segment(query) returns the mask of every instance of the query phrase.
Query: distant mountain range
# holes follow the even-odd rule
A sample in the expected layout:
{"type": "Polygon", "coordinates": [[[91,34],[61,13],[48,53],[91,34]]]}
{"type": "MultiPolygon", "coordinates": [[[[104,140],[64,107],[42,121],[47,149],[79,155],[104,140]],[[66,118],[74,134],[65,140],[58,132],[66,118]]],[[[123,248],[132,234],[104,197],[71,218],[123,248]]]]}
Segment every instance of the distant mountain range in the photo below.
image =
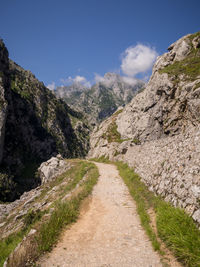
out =
{"type": "Polygon", "coordinates": [[[77,110],[85,114],[91,126],[98,124],[105,119],[114,113],[118,108],[118,107],[123,106],[130,102],[136,93],[143,88],[144,88],[145,84],[143,81],[135,79],[136,80],[131,79],[127,77],[123,77],[118,74],[114,73],[106,73],[102,79],[90,88],[85,87],[79,83],[75,83],[69,86],[65,86],[57,87],[54,92],[57,97],[63,99],[68,105],[77,110]]]}

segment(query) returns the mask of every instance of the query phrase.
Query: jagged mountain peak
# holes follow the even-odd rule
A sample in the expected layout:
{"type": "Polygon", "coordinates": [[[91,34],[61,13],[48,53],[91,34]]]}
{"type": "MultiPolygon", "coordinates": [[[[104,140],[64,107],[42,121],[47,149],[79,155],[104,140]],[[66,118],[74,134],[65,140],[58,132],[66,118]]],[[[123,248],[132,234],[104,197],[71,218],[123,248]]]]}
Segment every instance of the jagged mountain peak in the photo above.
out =
{"type": "Polygon", "coordinates": [[[129,77],[123,77],[118,74],[109,72],[102,77],[98,77],[97,82],[90,88],[85,87],[81,88],[74,83],[73,85],[65,87],[57,87],[55,91],[56,96],[63,98],[66,102],[68,104],[74,108],[85,113],[88,120],[92,125],[97,124],[112,114],[118,107],[129,103],[138,90],[144,87],[145,83],[139,80],[133,79],[131,81],[126,79],[129,77]]]}

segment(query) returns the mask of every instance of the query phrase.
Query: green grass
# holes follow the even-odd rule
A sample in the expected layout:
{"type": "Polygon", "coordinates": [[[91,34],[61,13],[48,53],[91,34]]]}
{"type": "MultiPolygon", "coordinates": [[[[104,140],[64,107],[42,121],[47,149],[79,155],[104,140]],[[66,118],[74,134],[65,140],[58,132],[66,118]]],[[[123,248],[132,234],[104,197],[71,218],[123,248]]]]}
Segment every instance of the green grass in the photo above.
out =
{"type": "Polygon", "coordinates": [[[197,32],[193,34],[192,34],[188,37],[191,41],[196,37],[200,36],[200,31],[198,32],[197,32]]]}
{"type": "Polygon", "coordinates": [[[18,244],[18,243],[22,241],[24,233],[23,232],[19,232],[19,233],[11,235],[7,238],[5,239],[0,241],[0,266],[3,266],[4,262],[8,256],[15,248],[18,244]]]}
{"type": "Polygon", "coordinates": [[[130,142],[135,144],[137,145],[140,145],[141,143],[139,139],[138,138],[135,138],[130,142]]]}
{"type": "Polygon", "coordinates": [[[78,201],[75,201],[75,198],[74,200],[67,202],[62,203],[60,200],[56,205],[55,209],[51,216],[50,220],[47,223],[43,224],[40,230],[39,236],[37,238],[38,247],[40,252],[49,251],[52,247],[53,245],[56,241],[60,233],[64,226],[75,221],[77,219],[78,213],[78,201]]]}
{"type": "Polygon", "coordinates": [[[159,235],[161,238],[174,253],[174,254],[178,259],[180,261],[186,266],[195,267],[200,266],[200,232],[194,223],[192,218],[187,215],[183,210],[176,208],[172,207],[169,203],[162,202],[157,210],[157,227],[159,235]]]}
{"type": "Polygon", "coordinates": [[[35,212],[31,210],[26,214],[26,215],[24,218],[24,225],[23,229],[16,233],[10,235],[6,238],[0,241],[0,266],[2,267],[4,263],[4,262],[9,255],[17,246],[22,240],[25,235],[29,232],[31,228],[31,227],[43,216],[41,215],[45,213],[40,211],[35,212]]]}
{"type": "Polygon", "coordinates": [[[133,170],[128,167],[128,165],[121,162],[117,162],[116,164],[118,168],[119,172],[125,183],[129,189],[130,193],[136,202],[137,210],[141,220],[141,222],[149,237],[155,250],[157,250],[162,254],[160,247],[160,243],[154,231],[151,226],[150,222],[150,218],[148,214],[148,210],[153,208],[155,212],[156,216],[156,221],[158,234],[160,238],[164,241],[167,246],[174,254],[181,263],[185,266],[191,267],[195,267],[200,266],[200,232],[191,217],[190,217],[181,209],[173,207],[171,204],[165,202],[160,198],[156,196],[151,192],[147,188],[141,180],[139,176],[135,174],[133,170]]]}
{"type": "Polygon", "coordinates": [[[86,163],[88,162],[81,161],[77,163],[76,166],[72,167],[67,173],[68,176],[72,178],[72,180],[63,190],[60,196],[62,196],[66,194],[70,191],[75,188],[75,187],[88,172],[90,173],[90,169],[91,171],[94,167],[93,165],[86,163]]]}
{"type": "Polygon", "coordinates": [[[123,109],[120,109],[116,111],[113,115],[114,116],[118,117],[117,116],[121,113],[122,113],[123,109]]]}
{"type": "Polygon", "coordinates": [[[54,180],[49,183],[49,185],[44,188],[41,194],[38,198],[38,199],[36,200],[41,201],[49,190],[49,186],[52,188],[61,184],[66,177],[70,177],[71,181],[64,187],[60,194],[60,198],[61,197],[65,194],[71,190],[75,188],[76,184],[80,181],[87,172],[89,168],[91,168],[92,167],[88,166],[86,162],[82,161],[77,161],[73,163],[75,165],[68,170],[62,174],[54,180]]]}
{"type": "Polygon", "coordinates": [[[102,163],[111,163],[111,161],[107,158],[109,157],[102,156],[98,158],[92,158],[89,160],[102,163]]]}
{"type": "Polygon", "coordinates": [[[197,33],[192,35],[187,38],[190,40],[191,44],[191,51],[189,55],[184,59],[180,61],[175,61],[174,63],[167,66],[160,70],[159,69],[159,73],[166,73],[171,76],[174,76],[175,78],[175,82],[178,82],[179,80],[178,76],[182,74],[184,74],[187,76],[184,78],[191,80],[195,80],[200,74],[200,48],[194,49],[192,45],[192,41],[196,36],[200,36],[200,32],[197,33]]]}
{"type": "Polygon", "coordinates": [[[91,168],[88,174],[88,178],[86,182],[84,183],[83,188],[80,193],[69,201],[64,202],[58,201],[56,205],[55,209],[51,216],[50,220],[46,223],[42,225],[37,241],[40,253],[51,250],[52,246],[56,242],[58,237],[64,226],[68,225],[76,220],[79,214],[79,210],[80,206],[82,200],[90,194],[92,190],[94,185],[96,184],[99,174],[97,169],[95,165],[91,163],[84,163],[91,168]]]}
{"type": "Polygon", "coordinates": [[[124,141],[121,139],[121,135],[120,134],[117,130],[117,125],[115,121],[113,121],[108,127],[106,132],[104,133],[102,137],[105,139],[107,139],[108,143],[115,142],[117,142],[120,143],[124,141]]]}
{"type": "Polygon", "coordinates": [[[22,80],[17,80],[16,77],[12,77],[11,82],[11,90],[18,94],[20,94],[22,98],[26,99],[27,100],[31,100],[31,95],[28,88],[24,85],[22,80]]]}
{"type": "Polygon", "coordinates": [[[159,71],[162,75],[162,73],[166,73],[170,75],[178,76],[182,74],[185,74],[189,79],[193,80],[197,79],[195,78],[200,75],[200,56],[196,57],[197,56],[190,56],[192,57],[188,57],[181,61],[177,61],[172,64],[165,67],[159,71]]]}
{"type": "Polygon", "coordinates": [[[141,181],[139,176],[131,169],[128,166],[128,165],[121,162],[116,162],[118,163],[115,163],[118,168],[120,175],[123,179],[128,188],[131,195],[134,199],[136,201],[137,207],[137,211],[140,217],[142,226],[143,226],[150,239],[155,250],[157,250],[162,253],[160,249],[160,243],[157,238],[150,224],[150,217],[148,213],[148,209],[156,206],[157,200],[153,193],[149,191],[142,181],[141,181]]]}
{"type": "MultiPolygon", "coordinates": [[[[38,251],[37,256],[38,256],[45,251],[49,251],[57,240],[63,228],[67,225],[73,222],[78,218],[80,205],[83,199],[89,195],[97,181],[99,175],[97,167],[93,163],[89,163],[84,161],[77,161],[73,167],[69,170],[57,178],[58,181],[51,182],[49,189],[50,189],[55,185],[62,182],[66,176],[72,178],[72,180],[67,186],[59,197],[59,199],[55,200],[54,209],[49,220],[43,223],[42,216],[45,212],[37,212],[30,210],[24,218],[24,228],[17,233],[11,235],[5,239],[0,241],[0,266],[3,266],[4,261],[15,248],[22,240],[24,236],[28,233],[33,226],[37,228],[37,236],[35,240],[38,251]],[[69,191],[73,189],[84,176],[87,173],[87,180],[81,185],[80,190],[78,194],[67,201],[61,201],[60,198],[69,191]]],[[[46,187],[37,201],[47,192],[46,187]]]]}
{"type": "Polygon", "coordinates": [[[108,127],[106,132],[102,135],[102,138],[106,139],[108,142],[109,143],[115,142],[119,143],[123,143],[122,142],[130,140],[129,138],[127,139],[123,139],[121,138],[121,134],[119,133],[117,129],[117,125],[115,121],[115,118],[108,127]]]}

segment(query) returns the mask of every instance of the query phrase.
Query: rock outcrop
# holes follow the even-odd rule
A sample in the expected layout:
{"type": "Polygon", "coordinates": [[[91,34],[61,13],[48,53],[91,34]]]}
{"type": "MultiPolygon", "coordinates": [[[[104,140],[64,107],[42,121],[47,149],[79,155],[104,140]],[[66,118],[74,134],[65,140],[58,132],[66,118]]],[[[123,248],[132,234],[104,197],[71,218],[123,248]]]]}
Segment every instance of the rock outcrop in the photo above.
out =
{"type": "Polygon", "coordinates": [[[38,169],[38,173],[40,177],[41,181],[41,184],[47,183],[48,182],[55,178],[57,176],[64,172],[68,167],[69,163],[68,165],[65,160],[60,156],[62,155],[58,155],[55,157],[53,157],[47,161],[42,163],[38,169]]]}
{"type": "Polygon", "coordinates": [[[199,96],[200,92],[200,65],[199,61],[200,55],[200,50],[193,45],[193,35],[189,35],[180,39],[169,47],[169,52],[158,58],[156,63],[154,66],[152,76],[146,88],[142,93],[137,95],[130,105],[127,106],[124,111],[119,117],[117,124],[118,124],[118,130],[121,134],[123,138],[135,138],[140,139],[140,141],[152,140],[177,134],[184,131],[188,127],[198,126],[199,122],[200,102],[199,96]]]}
{"type": "Polygon", "coordinates": [[[66,101],[66,103],[74,107],[78,110],[84,113],[91,126],[97,125],[102,121],[113,114],[119,106],[123,106],[131,101],[132,99],[140,89],[144,88],[145,83],[139,80],[130,81],[128,77],[123,77],[115,73],[106,73],[103,78],[101,76],[101,81],[97,83],[90,88],[85,87],[79,84],[75,84],[68,86],[57,87],[54,92],[57,97],[61,98],[66,101]]]}
{"type": "Polygon", "coordinates": [[[64,102],[60,99],[57,99],[53,93],[45,87],[43,83],[37,80],[35,76],[29,71],[25,70],[8,58],[8,52],[3,42],[0,40],[0,152],[0,200],[7,201],[11,201],[24,192],[37,186],[41,182],[34,177],[34,173],[37,169],[40,163],[59,153],[66,158],[79,157],[85,156],[88,150],[89,146],[88,138],[89,130],[83,119],[83,115],[73,110],[64,102]]]}
{"type": "Polygon", "coordinates": [[[182,207],[200,224],[200,203],[199,205],[200,194],[200,121],[200,33],[185,36],[173,44],[168,48],[168,52],[158,58],[154,66],[151,78],[144,91],[140,93],[122,110],[116,113],[110,118],[105,121],[97,128],[93,131],[91,138],[91,149],[89,153],[89,157],[97,157],[104,156],[116,160],[122,160],[126,162],[138,172],[149,189],[162,196],[165,200],[173,203],[173,205],[182,207]]]}

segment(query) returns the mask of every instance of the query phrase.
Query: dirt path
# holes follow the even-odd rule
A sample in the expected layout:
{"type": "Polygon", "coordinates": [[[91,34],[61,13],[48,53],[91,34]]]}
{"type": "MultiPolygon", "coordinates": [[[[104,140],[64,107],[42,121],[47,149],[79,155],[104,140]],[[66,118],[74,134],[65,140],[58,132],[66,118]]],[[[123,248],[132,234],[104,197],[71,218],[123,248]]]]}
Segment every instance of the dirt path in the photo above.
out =
{"type": "Polygon", "coordinates": [[[95,187],[88,208],[81,216],[77,223],[73,224],[70,229],[66,230],[61,240],[51,253],[42,258],[39,264],[42,266],[48,266],[98,267],[148,267],[153,267],[162,266],[160,259],[157,253],[153,251],[152,247],[141,225],[137,214],[135,205],[127,189],[119,175],[115,166],[101,163],[96,163],[99,169],[100,175],[98,183],[95,187]]]}

